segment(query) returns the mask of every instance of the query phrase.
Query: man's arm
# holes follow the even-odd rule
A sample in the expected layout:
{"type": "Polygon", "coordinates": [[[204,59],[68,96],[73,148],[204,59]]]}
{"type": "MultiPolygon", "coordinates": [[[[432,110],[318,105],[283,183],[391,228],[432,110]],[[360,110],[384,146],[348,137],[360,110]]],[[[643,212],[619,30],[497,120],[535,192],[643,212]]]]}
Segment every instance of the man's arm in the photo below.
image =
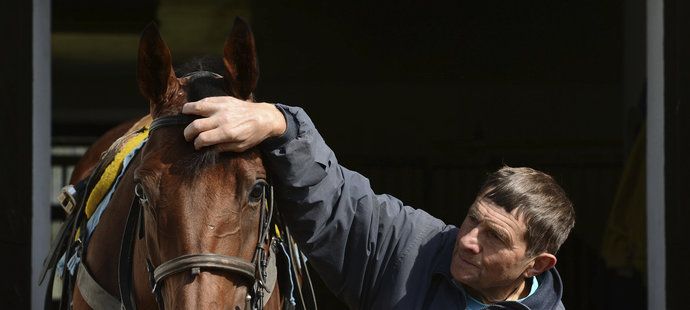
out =
{"type": "MultiPolygon", "coordinates": [[[[382,291],[391,290],[391,286],[403,286],[403,282],[381,284],[399,272],[398,268],[403,261],[416,258],[419,247],[434,234],[444,227],[443,223],[424,212],[407,207],[394,197],[375,194],[366,178],[339,165],[334,153],[327,146],[309,118],[302,109],[279,105],[285,126],[281,135],[268,135],[269,139],[261,145],[267,165],[277,188],[280,209],[302,249],[331,290],[352,308],[366,308],[382,291]]],[[[258,132],[278,132],[264,128],[258,132]]]]}

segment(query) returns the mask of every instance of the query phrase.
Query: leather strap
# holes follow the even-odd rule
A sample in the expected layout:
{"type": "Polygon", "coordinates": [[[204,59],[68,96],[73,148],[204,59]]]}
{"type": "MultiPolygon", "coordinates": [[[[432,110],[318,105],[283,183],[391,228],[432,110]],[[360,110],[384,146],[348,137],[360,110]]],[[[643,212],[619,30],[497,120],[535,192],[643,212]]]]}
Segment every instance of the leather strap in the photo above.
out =
{"type": "Polygon", "coordinates": [[[126,224],[121,243],[118,267],[118,279],[120,295],[123,309],[130,310],[136,310],[136,303],[133,296],[132,275],[133,257],[135,238],[135,231],[137,226],[137,222],[141,211],[141,207],[136,196],[134,196],[127,218],[126,224]]]}
{"type": "Polygon", "coordinates": [[[276,287],[277,279],[278,275],[277,270],[276,258],[276,254],[272,246],[269,249],[269,259],[267,269],[267,276],[265,285],[266,295],[270,297],[263,300],[263,306],[265,307],[273,292],[276,287]]]}
{"type": "Polygon", "coordinates": [[[94,309],[116,310],[120,310],[120,300],[109,293],[101,286],[95,280],[86,267],[84,262],[80,262],[77,274],[77,285],[81,295],[89,306],[94,309]]]}
{"type": "Polygon", "coordinates": [[[187,78],[189,79],[188,83],[190,83],[196,79],[201,78],[208,78],[221,79],[224,77],[223,76],[214,72],[207,71],[203,70],[198,70],[200,71],[196,71],[185,74],[182,78],[187,78]]]}
{"type": "Polygon", "coordinates": [[[163,263],[154,270],[154,279],[157,284],[166,277],[176,273],[196,268],[205,268],[218,269],[237,273],[246,277],[250,282],[254,282],[255,278],[255,266],[250,262],[234,257],[224,255],[208,253],[190,254],[180,256],[163,263]]]}

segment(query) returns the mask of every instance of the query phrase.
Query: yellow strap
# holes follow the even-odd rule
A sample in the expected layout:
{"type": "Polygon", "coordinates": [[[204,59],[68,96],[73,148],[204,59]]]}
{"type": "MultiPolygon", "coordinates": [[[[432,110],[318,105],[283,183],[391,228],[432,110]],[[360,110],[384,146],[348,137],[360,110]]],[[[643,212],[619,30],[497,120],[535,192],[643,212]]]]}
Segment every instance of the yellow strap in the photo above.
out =
{"type": "Polygon", "coordinates": [[[275,232],[277,237],[280,238],[281,238],[281,234],[279,229],[277,225],[274,225],[275,232]]]}
{"type": "Polygon", "coordinates": [[[90,218],[94,213],[97,206],[109,190],[119,173],[122,167],[124,159],[135,147],[139,146],[148,135],[148,128],[144,128],[142,131],[129,138],[115,156],[113,160],[105,169],[99,180],[91,192],[88,198],[85,210],[87,218],[90,218]]]}

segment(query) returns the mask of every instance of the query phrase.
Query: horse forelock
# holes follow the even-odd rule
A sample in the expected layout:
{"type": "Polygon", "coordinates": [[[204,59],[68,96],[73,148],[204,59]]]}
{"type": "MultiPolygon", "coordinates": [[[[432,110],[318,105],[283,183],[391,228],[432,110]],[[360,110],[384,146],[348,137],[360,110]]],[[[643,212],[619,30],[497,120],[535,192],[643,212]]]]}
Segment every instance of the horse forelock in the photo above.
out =
{"type": "Polygon", "coordinates": [[[210,148],[200,150],[196,151],[189,156],[179,161],[178,164],[174,165],[171,170],[172,172],[180,175],[184,179],[191,181],[195,181],[201,176],[205,170],[220,167],[228,169],[235,169],[233,163],[238,156],[234,153],[222,153],[210,148]]]}

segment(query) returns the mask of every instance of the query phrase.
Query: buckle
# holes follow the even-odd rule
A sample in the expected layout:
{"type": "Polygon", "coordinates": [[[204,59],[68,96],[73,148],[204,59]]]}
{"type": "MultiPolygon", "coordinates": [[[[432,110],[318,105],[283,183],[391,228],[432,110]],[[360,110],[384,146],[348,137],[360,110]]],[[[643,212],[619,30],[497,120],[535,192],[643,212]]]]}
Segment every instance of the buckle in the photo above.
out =
{"type": "Polygon", "coordinates": [[[57,198],[59,203],[67,215],[71,214],[74,209],[76,205],[76,201],[74,197],[76,195],[76,191],[73,185],[67,185],[62,188],[57,198]]]}

